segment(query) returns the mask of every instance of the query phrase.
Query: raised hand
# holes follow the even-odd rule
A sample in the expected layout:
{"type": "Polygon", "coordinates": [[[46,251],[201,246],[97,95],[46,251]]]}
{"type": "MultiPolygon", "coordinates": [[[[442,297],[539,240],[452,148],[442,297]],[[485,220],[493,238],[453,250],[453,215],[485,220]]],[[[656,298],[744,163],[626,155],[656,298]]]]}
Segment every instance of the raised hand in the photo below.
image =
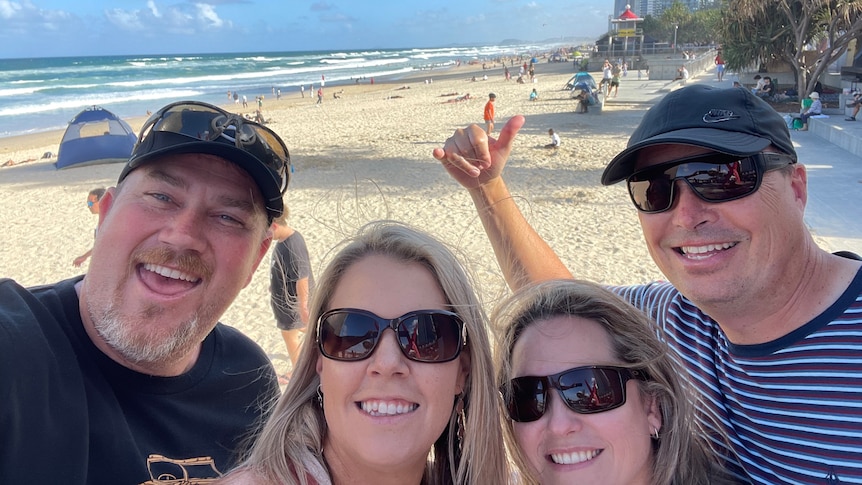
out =
{"type": "Polygon", "coordinates": [[[454,134],[446,140],[444,147],[434,149],[433,156],[440,161],[449,174],[464,187],[470,189],[484,184],[500,175],[511,151],[513,142],[517,133],[526,121],[523,116],[519,115],[510,119],[502,129],[498,138],[489,137],[481,126],[474,124],[462,129],[456,130],[454,134]]]}

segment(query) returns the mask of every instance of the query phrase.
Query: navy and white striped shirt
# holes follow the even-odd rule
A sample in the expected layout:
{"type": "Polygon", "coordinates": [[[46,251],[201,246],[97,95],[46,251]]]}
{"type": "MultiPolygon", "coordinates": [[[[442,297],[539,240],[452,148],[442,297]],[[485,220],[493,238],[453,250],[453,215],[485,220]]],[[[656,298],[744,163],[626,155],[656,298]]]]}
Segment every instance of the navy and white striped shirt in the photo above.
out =
{"type": "Polygon", "coordinates": [[[862,484],[862,273],[861,269],[843,295],[819,316],[789,334],[768,343],[753,345],[734,345],[728,341],[716,322],[702,312],[667,282],[611,288],[657,321],[661,335],[676,352],[679,362],[687,369],[690,381],[701,397],[698,407],[713,418],[698,417],[705,430],[720,428],[729,439],[732,451],[719,439],[714,442],[735,473],[740,474],[739,465],[756,484],[862,484]]]}

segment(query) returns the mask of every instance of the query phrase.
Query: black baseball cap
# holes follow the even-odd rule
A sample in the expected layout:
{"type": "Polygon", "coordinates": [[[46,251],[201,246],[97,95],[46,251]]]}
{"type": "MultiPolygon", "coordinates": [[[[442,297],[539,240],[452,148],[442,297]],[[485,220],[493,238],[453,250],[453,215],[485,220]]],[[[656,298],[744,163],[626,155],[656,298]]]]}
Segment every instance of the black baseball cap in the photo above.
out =
{"type": "Polygon", "coordinates": [[[218,156],[237,165],[249,174],[259,189],[265,202],[269,222],[283,213],[283,199],[289,180],[290,157],[287,149],[280,137],[268,128],[212,105],[194,101],[184,101],[167,105],[154,114],[144,124],[130,158],[119,177],[118,182],[122,182],[131,171],[148,161],[169,155],[192,153],[202,153],[218,156]]]}
{"type": "Polygon", "coordinates": [[[643,148],[663,144],[683,144],[701,147],[736,156],[745,157],[755,155],[771,145],[796,160],[797,156],[784,118],[767,103],[747,89],[733,88],[721,88],[700,84],[694,84],[676,90],[668,94],[647,112],[628,142],[627,148],[611,160],[601,177],[601,184],[611,185],[626,179],[634,173],[638,151],[643,148]]]}

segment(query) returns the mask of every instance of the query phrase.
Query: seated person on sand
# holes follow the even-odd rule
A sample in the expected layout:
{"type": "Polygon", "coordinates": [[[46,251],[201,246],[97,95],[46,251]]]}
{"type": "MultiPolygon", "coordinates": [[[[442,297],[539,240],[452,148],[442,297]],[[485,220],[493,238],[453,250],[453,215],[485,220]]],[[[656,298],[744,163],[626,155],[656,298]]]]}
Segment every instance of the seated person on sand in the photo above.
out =
{"type": "Polygon", "coordinates": [[[531,101],[535,101],[538,100],[538,94],[536,88],[533,88],[529,96],[529,100],[531,101]]]}
{"type": "Polygon", "coordinates": [[[517,79],[516,82],[519,84],[524,84],[525,82],[525,80],[523,74],[520,74],[517,79]]]}
{"type": "Polygon", "coordinates": [[[549,129],[547,134],[551,137],[551,142],[543,147],[548,148],[555,149],[555,150],[559,148],[561,144],[561,140],[559,136],[553,129],[549,129]]]}

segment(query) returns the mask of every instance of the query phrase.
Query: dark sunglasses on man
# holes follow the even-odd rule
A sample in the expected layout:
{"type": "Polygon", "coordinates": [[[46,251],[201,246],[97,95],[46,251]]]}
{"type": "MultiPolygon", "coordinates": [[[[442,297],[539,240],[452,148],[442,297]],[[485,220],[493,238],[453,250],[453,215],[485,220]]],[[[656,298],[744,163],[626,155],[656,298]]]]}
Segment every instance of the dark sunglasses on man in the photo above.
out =
{"type": "Polygon", "coordinates": [[[626,384],[630,379],[647,380],[647,375],[644,371],[614,366],[587,366],[574,368],[550,376],[525,376],[513,378],[500,389],[509,418],[516,422],[530,422],[538,420],[547,412],[551,391],[556,389],[564,404],[572,411],[579,414],[595,414],[618,408],[626,403],[626,384]]]}
{"type": "Polygon", "coordinates": [[[289,182],[290,155],[286,146],[275,132],[238,114],[228,112],[216,106],[194,101],[183,101],[170,104],[157,111],[144,123],[130,158],[119,178],[120,182],[133,170],[147,160],[170,154],[193,153],[205,153],[222,157],[240,166],[251,176],[262,192],[270,219],[283,213],[283,197],[289,182]]]}
{"type": "Polygon", "coordinates": [[[766,172],[784,167],[797,162],[792,157],[782,153],[764,152],[747,157],[742,157],[719,153],[704,154],[672,161],[647,168],[634,173],[626,179],[628,189],[632,202],[639,211],[647,213],[659,213],[669,210],[673,205],[676,180],[683,180],[701,200],[714,203],[735,200],[748,196],[758,190],[766,172]]]}
{"type": "Polygon", "coordinates": [[[385,329],[393,329],[400,349],[406,358],[417,362],[428,363],[448,362],[457,358],[466,342],[466,335],[463,322],[457,314],[442,310],[420,310],[411,312],[394,319],[387,319],[365,310],[348,308],[331,310],[322,314],[318,320],[317,332],[319,349],[324,356],[330,359],[342,361],[359,361],[370,357],[378,345],[385,329]]]}

